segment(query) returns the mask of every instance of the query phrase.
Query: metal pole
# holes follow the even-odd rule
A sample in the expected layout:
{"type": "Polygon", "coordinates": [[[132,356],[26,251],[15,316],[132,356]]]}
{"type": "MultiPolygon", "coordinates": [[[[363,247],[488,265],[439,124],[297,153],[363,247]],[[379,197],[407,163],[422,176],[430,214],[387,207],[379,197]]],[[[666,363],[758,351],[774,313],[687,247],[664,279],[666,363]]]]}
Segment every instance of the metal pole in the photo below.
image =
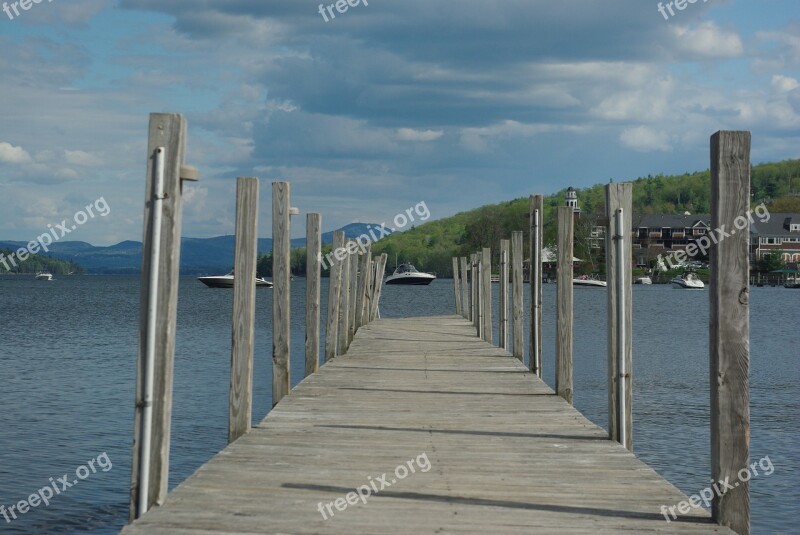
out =
{"type": "Polygon", "coordinates": [[[155,167],[152,214],[153,218],[150,257],[150,276],[148,286],[147,323],[145,372],[142,401],[143,410],[142,416],[141,459],[139,466],[139,488],[138,513],[140,517],[148,510],[149,502],[149,481],[151,458],[151,448],[155,360],[156,344],[156,327],[162,219],[162,206],[164,197],[165,147],[158,147],[154,153],[155,167]]]}
{"type": "Polygon", "coordinates": [[[616,213],[617,234],[615,238],[616,242],[617,267],[617,297],[618,303],[616,308],[617,316],[617,352],[616,356],[618,371],[618,419],[620,443],[626,447],[628,434],[626,412],[626,404],[627,370],[625,366],[626,331],[625,312],[626,289],[625,264],[625,235],[623,209],[619,208],[616,213]]]}

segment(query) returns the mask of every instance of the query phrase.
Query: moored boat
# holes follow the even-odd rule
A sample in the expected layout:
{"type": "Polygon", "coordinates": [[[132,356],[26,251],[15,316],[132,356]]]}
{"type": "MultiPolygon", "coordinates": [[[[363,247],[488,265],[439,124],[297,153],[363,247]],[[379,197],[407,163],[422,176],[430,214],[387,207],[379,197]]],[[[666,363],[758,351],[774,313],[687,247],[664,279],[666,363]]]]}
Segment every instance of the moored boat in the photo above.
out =
{"type": "Polygon", "coordinates": [[[410,263],[405,263],[398,266],[392,275],[386,278],[385,284],[410,285],[428,285],[436,278],[435,274],[420,272],[410,263]]]}
{"type": "MultiPolygon", "coordinates": [[[[231,272],[225,275],[215,276],[208,276],[198,277],[198,280],[210,288],[232,288],[234,284],[234,273],[231,272]]],[[[256,288],[273,288],[273,283],[257,275],[256,274],[255,282],[256,288]]]]}
{"type": "Polygon", "coordinates": [[[705,284],[697,276],[694,272],[684,272],[681,276],[673,278],[671,282],[674,288],[683,289],[705,289],[705,284]]]}
{"type": "Polygon", "coordinates": [[[39,280],[50,281],[54,280],[52,274],[48,272],[44,271],[42,272],[37,272],[35,275],[35,280],[39,280]]]}
{"type": "Polygon", "coordinates": [[[586,275],[582,275],[581,277],[573,279],[573,287],[599,288],[603,288],[607,287],[607,282],[590,278],[586,275]]]}

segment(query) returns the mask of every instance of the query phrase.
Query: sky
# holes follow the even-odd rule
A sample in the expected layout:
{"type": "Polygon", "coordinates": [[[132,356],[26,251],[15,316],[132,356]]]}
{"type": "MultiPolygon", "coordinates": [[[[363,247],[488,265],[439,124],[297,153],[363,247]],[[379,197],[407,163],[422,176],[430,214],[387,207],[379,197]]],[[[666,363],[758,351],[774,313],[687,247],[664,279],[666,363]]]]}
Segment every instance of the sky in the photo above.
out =
{"type": "MultiPolygon", "coordinates": [[[[62,238],[106,245],[142,237],[148,115],[152,112],[180,112],[188,121],[187,163],[199,168],[201,180],[184,188],[183,235],[206,238],[234,232],[236,176],[261,178],[260,237],[271,235],[270,182],[286,180],[292,183],[292,204],[302,212],[320,212],[326,232],[352,222],[383,222],[424,201],[432,219],[528,195],[664,173],[681,173],[709,168],[709,137],[718,130],[749,130],[753,132],[752,163],[800,157],[800,3],[796,0],[707,0],[663,2],[648,0],[352,0],[343,14],[329,1],[283,0],[29,0],[2,4],[0,27],[0,240],[29,241],[102,198],[110,210],[87,221],[62,238]]],[[[304,236],[304,217],[293,218],[293,237],[304,236]]]]}

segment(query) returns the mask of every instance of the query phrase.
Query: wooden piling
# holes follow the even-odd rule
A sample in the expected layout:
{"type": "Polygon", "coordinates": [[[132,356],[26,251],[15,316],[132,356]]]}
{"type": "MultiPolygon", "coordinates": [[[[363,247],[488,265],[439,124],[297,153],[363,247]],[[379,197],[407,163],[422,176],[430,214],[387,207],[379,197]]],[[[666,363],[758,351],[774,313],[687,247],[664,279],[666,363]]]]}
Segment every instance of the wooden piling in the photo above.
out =
{"type": "Polygon", "coordinates": [[[512,313],[513,325],[513,355],[522,362],[524,359],[524,310],[523,287],[523,231],[513,231],[511,243],[512,261],[512,293],[513,309],[512,313]]]}
{"type": "Polygon", "coordinates": [[[359,257],[358,274],[358,279],[356,303],[355,332],[363,325],[364,319],[364,309],[367,287],[367,282],[370,278],[368,270],[369,266],[369,261],[371,257],[371,242],[368,241],[366,244],[362,253],[359,257]]]}
{"type": "Polygon", "coordinates": [[[484,329],[484,305],[485,305],[483,297],[484,292],[483,277],[482,253],[476,253],[476,279],[477,315],[476,328],[478,337],[485,340],[484,329]]]}
{"type": "Polygon", "coordinates": [[[478,283],[480,279],[479,274],[476,254],[470,254],[470,279],[471,301],[472,306],[471,309],[471,321],[477,332],[479,333],[479,295],[478,291],[479,285],[478,283]]]}
{"type": "Polygon", "coordinates": [[[632,281],[632,183],[613,183],[606,185],[606,215],[608,219],[605,242],[606,247],[607,309],[608,325],[607,338],[608,366],[608,422],[609,438],[621,443],[621,435],[625,435],[625,447],[632,452],[632,281]],[[626,250],[621,258],[617,252],[617,239],[619,232],[617,221],[617,213],[621,208],[623,216],[623,240],[626,250]],[[620,390],[619,356],[624,357],[625,383],[620,390]],[[620,262],[624,267],[624,280],[619,280],[617,273],[620,262]],[[620,406],[624,406],[624,433],[620,427],[621,418],[620,406]],[[619,340],[620,322],[623,322],[624,340],[619,340]],[[621,303],[618,293],[620,286],[623,291],[624,299],[621,303]],[[621,391],[625,394],[624,403],[620,403],[621,391]]]}
{"type": "Polygon", "coordinates": [[[320,304],[321,282],[321,213],[308,213],[306,224],[306,326],[305,349],[305,377],[318,371],[319,365],[320,335],[320,304]]]}
{"type": "Polygon", "coordinates": [[[543,211],[543,195],[531,195],[530,200],[530,290],[531,294],[530,307],[529,369],[540,378],[542,377],[542,255],[543,211]]]}
{"type": "MultiPolygon", "coordinates": [[[[350,284],[348,328],[347,347],[348,349],[355,335],[355,326],[358,283],[358,269],[360,262],[360,256],[357,249],[351,256],[350,265],[350,272],[349,276],[350,284]]],[[[358,246],[358,242],[352,241],[354,245],[358,246]]]]}
{"type": "Polygon", "coordinates": [[[461,277],[461,293],[462,315],[465,319],[470,319],[470,312],[468,278],[467,257],[459,257],[461,277]]]}
{"type": "Polygon", "coordinates": [[[560,206],[557,209],[557,224],[558,228],[557,247],[558,251],[557,260],[557,310],[556,347],[556,393],[572,405],[573,399],[573,364],[572,360],[573,352],[573,241],[574,212],[572,207],[560,206]]]}
{"type": "Polygon", "coordinates": [[[509,257],[510,241],[506,239],[501,239],[500,244],[500,276],[498,294],[498,347],[505,349],[509,349],[509,336],[508,332],[509,326],[508,316],[509,308],[509,296],[508,292],[509,284],[509,257]]]}
{"type": "Polygon", "coordinates": [[[750,531],[750,509],[749,482],[737,474],[748,469],[749,457],[750,420],[749,399],[749,259],[748,250],[749,244],[750,158],[751,134],[745,131],[720,131],[711,137],[711,229],[724,229],[729,235],[714,241],[710,250],[711,284],[710,288],[709,321],[711,406],[711,475],[714,482],[724,481],[737,482],[734,487],[721,496],[715,494],[712,504],[712,516],[719,524],[729,527],[741,535],[748,535],[750,531]]]}
{"type": "Polygon", "coordinates": [[[273,250],[273,336],[273,407],[291,390],[290,373],[291,308],[290,289],[291,278],[290,263],[291,258],[290,211],[291,187],[289,182],[272,182],[272,228],[273,250]]]}
{"type": "Polygon", "coordinates": [[[459,281],[459,273],[458,260],[455,256],[452,259],[452,270],[453,274],[454,288],[455,310],[457,315],[461,315],[462,312],[461,307],[461,295],[459,281]]]}
{"type": "Polygon", "coordinates": [[[186,121],[180,114],[150,114],[148,135],[142,266],[140,290],[140,315],[139,338],[130,496],[130,521],[139,518],[150,506],[163,504],[167,494],[168,485],[173,373],[179,275],[182,208],[182,172],[186,141],[186,121]],[[150,338],[155,340],[155,347],[152,372],[152,399],[146,400],[145,384],[147,375],[148,310],[155,314],[155,321],[148,323],[155,328],[150,338]],[[156,197],[161,200],[159,241],[161,254],[157,263],[152,262],[156,197]],[[159,157],[163,163],[163,191],[156,191],[156,161],[159,157]],[[146,432],[143,420],[146,405],[152,407],[148,445],[144,445],[146,432]],[[156,271],[158,284],[154,287],[155,302],[150,302],[150,283],[153,279],[156,271]],[[142,486],[147,488],[144,507],[138,506],[142,486]]]}
{"type": "Polygon", "coordinates": [[[379,311],[380,297],[382,292],[384,275],[388,257],[387,253],[382,253],[377,262],[374,286],[374,299],[371,316],[373,320],[379,317],[379,311]]]}
{"type": "Polygon", "coordinates": [[[257,178],[239,177],[237,181],[234,266],[231,367],[229,402],[228,443],[233,442],[251,429],[252,409],[252,384],[254,345],[257,245],[259,183],[257,178]]]}
{"type": "Polygon", "coordinates": [[[345,354],[347,350],[349,325],[350,294],[350,282],[351,264],[353,260],[353,256],[350,252],[352,241],[346,239],[344,248],[346,252],[345,257],[342,262],[341,289],[340,293],[338,333],[338,338],[337,355],[341,355],[345,354]]]}
{"type": "Polygon", "coordinates": [[[327,311],[326,326],[325,359],[326,362],[335,358],[338,345],[338,323],[339,317],[342,268],[343,268],[342,259],[345,257],[341,255],[344,242],[344,231],[334,231],[333,236],[331,260],[330,271],[328,304],[327,311]]]}
{"type": "Polygon", "coordinates": [[[483,294],[482,293],[483,305],[483,339],[491,344],[493,340],[492,307],[491,275],[492,271],[491,254],[491,249],[487,247],[482,249],[481,273],[483,294]]]}
{"type": "Polygon", "coordinates": [[[374,284],[376,264],[370,252],[367,256],[367,267],[365,271],[366,275],[365,288],[362,316],[362,325],[367,325],[370,321],[371,306],[373,295],[372,296],[374,284]]]}

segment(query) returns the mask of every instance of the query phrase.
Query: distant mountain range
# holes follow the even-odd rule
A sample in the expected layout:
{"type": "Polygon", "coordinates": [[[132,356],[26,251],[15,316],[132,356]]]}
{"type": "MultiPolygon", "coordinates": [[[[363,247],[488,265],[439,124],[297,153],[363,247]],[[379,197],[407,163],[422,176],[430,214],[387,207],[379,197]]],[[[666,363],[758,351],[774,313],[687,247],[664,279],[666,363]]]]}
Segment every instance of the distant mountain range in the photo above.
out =
{"type": "MultiPolygon", "coordinates": [[[[135,274],[141,271],[142,251],[142,243],[138,241],[124,241],[114,245],[102,247],[79,241],[65,241],[54,243],[49,247],[50,251],[46,255],[60,259],[70,260],[84,267],[88,273],[99,274],[135,274]]],[[[233,234],[210,238],[181,238],[181,274],[204,274],[226,272],[232,268],[235,240],[233,234]]],[[[363,234],[369,234],[369,227],[380,227],[376,224],[352,223],[337,230],[343,230],[347,238],[355,238],[363,234]]],[[[272,238],[262,238],[258,240],[259,255],[272,251],[272,238]]],[[[11,241],[0,241],[0,249],[5,248],[15,250],[27,246],[27,242],[11,241]]],[[[322,244],[332,244],[333,230],[322,234],[322,244]]],[[[292,248],[305,247],[305,237],[291,240],[292,248]]]]}

